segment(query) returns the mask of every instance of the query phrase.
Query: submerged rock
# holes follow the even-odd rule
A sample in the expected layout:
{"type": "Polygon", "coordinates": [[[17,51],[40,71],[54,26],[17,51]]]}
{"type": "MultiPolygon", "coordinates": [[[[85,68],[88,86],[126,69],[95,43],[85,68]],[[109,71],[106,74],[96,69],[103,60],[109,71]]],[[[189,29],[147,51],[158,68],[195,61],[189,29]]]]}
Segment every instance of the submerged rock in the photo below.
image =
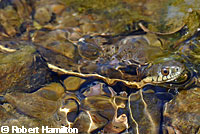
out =
{"type": "Polygon", "coordinates": [[[126,115],[127,114],[123,114],[118,117],[116,117],[110,122],[108,122],[110,123],[106,125],[103,130],[104,133],[114,133],[116,134],[124,131],[124,130],[128,129],[129,125],[128,124],[128,119],[126,115]]]}
{"type": "Polygon", "coordinates": [[[81,112],[75,121],[73,125],[73,127],[78,128],[80,133],[90,133],[96,129],[103,127],[106,123],[107,125],[108,120],[101,116],[95,112],[92,112],[85,111],[81,112]]]}
{"type": "Polygon", "coordinates": [[[1,118],[0,126],[8,126],[10,131],[12,131],[12,126],[16,126],[21,128],[23,127],[28,129],[29,128],[33,128],[38,127],[39,129],[39,133],[42,133],[42,126],[47,126],[53,128],[58,128],[64,125],[61,119],[65,117],[64,116],[58,115],[57,117],[53,117],[41,119],[33,118],[22,113],[15,109],[11,104],[7,103],[6,103],[1,106],[3,107],[6,114],[6,116],[4,113],[5,121],[4,118],[1,118]],[[58,120],[59,119],[61,120],[58,120]]]}
{"type": "Polygon", "coordinates": [[[44,119],[52,118],[53,114],[55,114],[60,107],[61,105],[61,98],[64,93],[64,89],[60,84],[56,83],[51,83],[51,84],[44,87],[33,93],[22,93],[16,92],[10,93],[5,95],[5,99],[12,105],[25,114],[36,118],[46,120],[44,119]]]}
{"type": "Polygon", "coordinates": [[[19,32],[20,25],[21,25],[23,21],[17,13],[15,9],[11,6],[8,6],[4,9],[0,9],[0,24],[3,28],[5,30],[5,34],[7,34],[9,36],[13,36],[18,32],[19,32]]]}
{"type": "Polygon", "coordinates": [[[24,32],[26,28],[22,28],[24,23],[29,22],[31,19],[30,15],[32,11],[31,3],[29,0],[29,2],[25,0],[18,0],[10,1],[3,0],[0,4],[1,5],[3,6],[0,6],[0,28],[1,26],[0,31],[1,31],[0,38],[1,39],[9,37],[13,37],[17,35],[19,35],[24,32]]]}
{"type": "Polygon", "coordinates": [[[64,80],[64,84],[66,88],[66,90],[70,91],[74,91],[79,89],[80,87],[86,80],[78,77],[71,76],[69,77],[64,80]]]}
{"type": "Polygon", "coordinates": [[[190,133],[191,134],[195,134],[199,133],[200,123],[200,88],[192,88],[192,89],[180,91],[180,92],[174,99],[169,102],[165,104],[164,111],[164,125],[163,129],[165,130],[165,133],[175,134],[176,133],[181,133],[186,134],[190,133]]]}
{"type": "Polygon", "coordinates": [[[14,118],[16,117],[9,112],[7,111],[6,110],[3,106],[0,106],[0,119],[1,117],[0,125],[3,126],[1,124],[5,121],[12,118],[14,118]]]}
{"type": "Polygon", "coordinates": [[[35,48],[31,43],[27,42],[11,42],[7,41],[9,42],[0,42],[3,45],[13,46],[18,47],[15,52],[5,53],[0,53],[0,60],[1,58],[0,65],[0,87],[1,87],[0,91],[1,93],[17,91],[27,92],[31,92],[39,88],[44,84],[50,82],[52,78],[50,77],[51,75],[44,59],[37,53],[35,48]]]}
{"type": "Polygon", "coordinates": [[[143,133],[154,134],[159,134],[160,124],[161,118],[160,108],[161,110],[161,100],[160,100],[155,96],[154,92],[149,90],[144,92],[141,89],[139,92],[133,93],[129,96],[129,109],[130,115],[129,120],[130,118],[130,123],[134,133],[138,133],[145,134],[143,133]]]}
{"type": "Polygon", "coordinates": [[[194,75],[199,75],[199,36],[199,20],[200,16],[199,7],[200,5],[198,0],[161,0],[159,1],[147,0],[54,0],[0,0],[0,96],[0,126],[24,126],[27,128],[46,126],[54,128],[64,126],[78,128],[80,133],[119,133],[156,134],[164,132],[169,134],[178,133],[200,133],[199,88],[195,88],[187,90],[189,86],[198,86],[196,79],[192,79],[194,75]],[[162,116],[162,103],[169,101],[165,106],[164,111],[164,122],[162,116]],[[182,89],[181,93],[174,97],[174,92],[182,89]],[[49,83],[53,81],[60,81],[63,83],[49,83]],[[149,85],[155,89],[148,89],[149,85]],[[182,44],[178,49],[173,49],[182,44]],[[191,37],[194,32],[198,33],[191,37]],[[171,93],[170,90],[175,90],[171,93]]]}

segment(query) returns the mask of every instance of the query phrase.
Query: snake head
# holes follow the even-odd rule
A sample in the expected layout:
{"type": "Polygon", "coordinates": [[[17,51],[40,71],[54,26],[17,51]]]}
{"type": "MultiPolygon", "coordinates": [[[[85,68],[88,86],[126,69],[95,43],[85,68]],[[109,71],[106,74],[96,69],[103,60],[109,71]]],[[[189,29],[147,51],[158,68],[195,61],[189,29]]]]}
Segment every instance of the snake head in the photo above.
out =
{"type": "Polygon", "coordinates": [[[148,83],[161,83],[170,82],[175,80],[179,78],[183,73],[185,69],[185,65],[180,62],[172,59],[166,58],[163,59],[158,61],[157,61],[148,67],[145,72],[146,72],[146,76],[143,80],[148,83]]]}

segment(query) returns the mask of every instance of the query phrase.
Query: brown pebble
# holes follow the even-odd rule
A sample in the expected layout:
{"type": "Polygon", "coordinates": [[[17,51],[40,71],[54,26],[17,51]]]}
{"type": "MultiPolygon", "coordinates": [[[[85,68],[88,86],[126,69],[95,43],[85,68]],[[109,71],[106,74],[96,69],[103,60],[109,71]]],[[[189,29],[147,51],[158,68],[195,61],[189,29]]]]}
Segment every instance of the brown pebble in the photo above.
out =
{"type": "Polygon", "coordinates": [[[72,76],[70,77],[69,77],[64,80],[64,84],[67,90],[72,91],[80,89],[78,88],[87,80],[77,77],[72,76]]]}
{"type": "Polygon", "coordinates": [[[61,98],[64,93],[64,89],[60,84],[56,83],[52,83],[44,87],[33,93],[25,93],[13,92],[5,95],[5,99],[12,105],[18,109],[16,110],[18,110],[27,115],[40,119],[47,119],[53,116],[54,113],[60,108],[61,102],[61,98]]]}

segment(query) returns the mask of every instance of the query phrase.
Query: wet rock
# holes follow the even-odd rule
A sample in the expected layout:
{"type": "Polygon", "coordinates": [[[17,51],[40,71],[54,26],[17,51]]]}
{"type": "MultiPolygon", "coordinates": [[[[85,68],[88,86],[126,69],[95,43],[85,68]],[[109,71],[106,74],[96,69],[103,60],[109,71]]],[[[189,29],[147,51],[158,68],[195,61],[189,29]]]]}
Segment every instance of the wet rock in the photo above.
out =
{"type": "Polygon", "coordinates": [[[133,129],[134,133],[142,133],[157,134],[159,133],[160,121],[161,114],[160,111],[161,106],[161,102],[155,95],[151,90],[143,92],[142,90],[137,91],[139,92],[133,93],[129,96],[129,107],[130,117],[129,117],[131,121],[130,122],[131,126],[133,129]]]}
{"type": "MultiPolygon", "coordinates": [[[[181,38],[183,34],[189,37],[199,26],[199,4],[198,0],[190,1],[186,0],[170,1],[164,0],[158,5],[158,1],[138,0],[110,0],[106,1],[98,0],[94,1],[90,0],[84,0],[84,2],[79,0],[39,0],[35,1],[31,0],[0,0],[0,40],[6,40],[10,37],[17,37],[11,41],[1,43],[6,49],[2,50],[0,45],[0,93],[3,94],[7,102],[1,102],[0,113],[1,125],[33,127],[40,126],[59,127],[63,125],[78,128],[80,133],[94,133],[99,130],[103,133],[119,133],[130,130],[130,133],[150,133],[155,134],[159,132],[161,119],[160,106],[161,100],[164,101],[172,99],[173,95],[163,92],[139,91],[135,93],[124,85],[129,83],[142,80],[144,78],[140,74],[140,67],[148,62],[153,62],[156,58],[165,57],[171,55],[169,44],[181,38]],[[68,77],[63,83],[67,90],[64,94],[64,89],[59,83],[53,83],[46,85],[52,81],[51,73],[47,66],[47,62],[61,68],[70,75],[77,75],[68,77]],[[83,87],[86,80],[81,77],[91,76],[105,81],[109,84],[118,84],[117,91],[103,83],[89,84],[88,87],[83,87]],[[16,42],[17,39],[28,40],[30,42],[16,42]],[[169,38],[169,34],[177,34],[169,38]],[[146,36],[153,32],[150,38],[146,36]],[[179,30],[189,29],[185,32],[179,30]],[[128,35],[140,35],[138,36],[126,36],[128,35]],[[162,38],[155,35],[163,35],[162,38]],[[116,81],[109,78],[116,78],[116,81]],[[36,44],[31,45],[31,41],[36,44]],[[192,32],[187,35],[186,32],[192,32]],[[123,91],[127,89],[128,93],[123,91]],[[92,37],[87,38],[88,35],[92,37]]],[[[199,133],[199,122],[198,92],[193,92],[189,91],[181,91],[179,95],[165,106],[164,132],[169,133],[199,133]]],[[[198,71],[199,53],[198,49],[191,53],[193,47],[198,48],[199,45],[187,45],[188,49],[187,51],[184,44],[183,48],[179,48],[180,55],[189,56],[191,62],[197,66],[194,71],[198,71]]],[[[183,86],[182,81],[178,82],[172,84],[183,86]]],[[[133,83],[132,87],[137,88],[137,84],[133,83]]],[[[157,73],[156,69],[152,69],[157,73]]],[[[194,44],[198,42],[191,42],[194,44]]]]}
{"type": "Polygon", "coordinates": [[[125,130],[126,128],[127,130],[129,126],[128,123],[128,119],[126,115],[124,114],[120,115],[119,117],[115,117],[109,124],[104,127],[103,132],[105,133],[109,133],[116,134],[121,132],[125,130]]]}
{"type": "MultiPolygon", "coordinates": [[[[6,110],[7,114],[11,115],[0,123],[1,126],[8,126],[10,128],[10,132],[12,130],[12,126],[16,126],[20,127],[24,126],[26,128],[32,128],[39,127],[39,132],[42,133],[41,130],[42,130],[42,126],[47,126],[53,128],[59,127],[63,125],[61,120],[57,120],[57,117],[51,117],[47,119],[39,119],[30,117],[21,113],[14,108],[11,104],[6,103],[1,106],[6,110]]],[[[59,115],[58,118],[64,118],[64,117],[59,115]]]]}
{"type": "Polygon", "coordinates": [[[20,0],[15,0],[13,1],[12,2],[14,7],[16,7],[17,12],[21,19],[22,18],[26,21],[31,19],[30,15],[32,11],[32,6],[31,8],[32,1],[20,0]]]}
{"type": "MultiPolygon", "coordinates": [[[[58,22],[58,23],[57,27],[61,29],[66,28],[78,28],[78,25],[80,25],[79,21],[80,17],[77,16],[78,14],[72,11],[73,12],[63,12],[60,16],[56,17],[56,22],[58,22]]],[[[79,31],[80,33],[80,30],[79,31]]]]}
{"type": "Polygon", "coordinates": [[[36,1],[34,4],[35,9],[34,20],[38,22],[39,24],[44,26],[45,25],[55,20],[56,19],[56,15],[60,15],[65,8],[65,7],[62,3],[62,1],[56,0],[58,1],[53,0],[47,1],[43,0],[38,0],[40,1],[36,1]]]}
{"type": "Polygon", "coordinates": [[[127,96],[119,96],[115,95],[113,98],[113,105],[114,105],[116,109],[115,114],[112,120],[109,120],[109,122],[104,128],[102,131],[105,133],[118,133],[123,132],[129,128],[130,127],[128,123],[128,119],[127,112],[124,112],[128,109],[126,109],[128,105],[127,104],[128,100],[127,96]],[[118,113],[118,111],[120,111],[121,109],[121,112],[118,113]]]}
{"type": "Polygon", "coordinates": [[[59,115],[62,115],[63,124],[66,124],[66,126],[71,127],[73,124],[75,120],[79,114],[80,101],[78,97],[77,97],[75,93],[67,92],[66,91],[65,95],[62,100],[62,104],[58,112],[59,115]]]}
{"type": "Polygon", "coordinates": [[[13,42],[1,42],[1,44],[6,46],[6,44],[10,44],[8,46],[12,45],[14,46],[18,46],[17,50],[15,52],[7,53],[0,53],[0,59],[1,57],[0,66],[0,85],[1,89],[0,91],[1,93],[10,92],[16,91],[29,92],[33,91],[41,87],[41,85],[45,84],[51,81],[51,73],[50,73],[45,61],[44,60],[36,51],[35,47],[31,44],[28,42],[14,42],[14,45],[13,42]]]}
{"type": "Polygon", "coordinates": [[[66,123],[70,125],[71,124],[73,123],[77,116],[78,112],[78,108],[79,108],[78,104],[75,100],[69,99],[67,100],[65,100],[65,104],[62,104],[64,105],[60,108],[60,112],[62,112],[66,114],[65,117],[66,115],[66,123]]]}
{"type": "Polygon", "coordinates": [[[2,106],[0,106],[0,117],[1,119],[0,124],[1,124],[5,121],[9,119],[14,118],[14,114],[13,116],[10,112],[6,111],[6,109],[2,106]]]}
{"type": "MultiPolygon", "coordinates": [[[[4,38],[15,37],[15,35],[20,36],[22,32],[21,27],[22,29],[23,23],[26,23],[31,21],[30,13],[31,15],[32,8],[30,2],[31,4],[30,0],[28,3],[26,0],[13,0],[15,1],[11,1],[5,2],[7,1],[2,1],[1,4],[4,7],[0,9],[0,28],[1,26],[0,31],[1,31],[0,38],[1,39],[3,40],[4,38]]],[[[28,29],[28,25],[24,30],[28,29]]]]}
{"type": "Polygon", "coordinates": [[[186,134],[191,133],[189,134],[194,134],[198,133],[200,125],[200,121],[199,123],[200,117],[200,99],[199,95],[200,93],[200,89],[198,88],[194,88],[187,90],[183,90],[179,92],[179,93],[174,99],[169,102],[165,104],[164,111],[164,125],[163,130],[164,128],[165,132],[172,133],[181,133],[186,134]]]}
{"type": "Polygon", "coordinates": [[[80,41],[78,44],[78,51],[80,55],[84,58],[91,60],[94,60],[98,58],[100,54],[101,50],[101,49],[97,44],[83,41],[80,41]]]}
{"type": "Polygon", "coordinates": [[[118,42],[117,47],[118,49],[115,50],[117,54],[116,53],[116,57],[120,60],[124,61],[127,65],[134,61],[136,62],[139,61],[142,63],[140,64],[145,64],[148,60],[148,55],[147,57],[144,49],[148,49],[146,48],[149,47],[149,43],[148,39],[144,36],[130,36],[128,37],[127,37],[118,42]]]}
{"type": "Polygon", "coordinates": [[[68,31],[64,30],[55,30],[53,31],[39,31],[35,33],[32,39],[34,43],[37,43],[37,49],[40,53],[47,61],[48,62],[54,65],[59,66],[65,69],[73,70],[77,70],[77,67],[74,66],[78,66],[78,61],[80,58],[80,57],[77,51],[78,51],[76,45],[69,41],[67,38],[68,31]]]}
{"type": "Polygon", "coordinates": [[[109,97],[105,96],[102,94],[103,95],[99,95],[87,96],[80,104],[80,111],[84,111],[85,112],[81,112],[74,122],[73,127],[75,126],[81,129],[81,132],[91,132],[96,131],[105,127],[102,131],[106,133],[116,133],[121,132],[128,128],[127,116],[124,114],[123,114],[118,117],[117,113],[117,109],[120,108],[125,108],[126,106],[127,98],[115,96],[113,97],[109,97]],[[88,116],[87,118],[88,122],[84,124],[83,124],[82,120],[87,120],[82,118],[86,118],[86,116],[88,116]]]}
{"type": "Polygon", "coordinates": [[[79,23],[81,24],[81,29],[83,33],[88,34],[100,34],[104,33],[108,34],[113,33],[119,33],[119,31],[124,31],[125,27],[122,27],[128,22],[121,22],[123,19],[119,15],[119,10],[114,10],[114,7],[119,9],[121,7],[117,5],[120,3],[117,1],[113,2],[109,1],[110,2],[94,1],[96,2],[90,1],[84,1],[86,2],[82,3],[83,5],[78,1],[64,1],[67,7],[71,8],[77,13],[77,11],[79,14],[80,11],[81,15],[77,14],[76,16],[73,17],[81,16],[79,18],[81,18],[79,23]],[[104,10],[104,11],[102,10],[103,8],[104,10]],[[90,11],[88,10],[91,9],[90,11]]]}
{"type": "Polygon", "coordinates": [[[33,6],[37,7],[41,7],[48,6],[52,11],[56,11],[53,13],[61,13],[58,11],[63,10],[63,8],[64,4],[63,4],[62,0],[55,0],[57,1],[53,0],[46,1],[44,0],[39,0],[34,3],[35,5],[33,6]],[[60,9],[56,9],[59,7],[60,7],[60,9]]]}
{"type": "Polygon", "coordinates": [[[56,83],[52,83],[44,87],[33,93],[22,93],[16,92],[10,93],[5,95],[5,98],[7,101],[8,102],[15,107],[20,111],[29,116],[44,120],[52,117],[57,111],[60,108],[61,104],[61,98],[64,93],[64,89],[60,84],[56,83]]]}
{"type": "Polygon", "coordinates": [[[92,130],[90,131],[95,131],[100,129],[104,126],[106,128],[102,130],[102,131],[106,133],[115,133],[124,131],[128,126],[127,121],[127,116],[125,115],[117,115],[117,110],[121,108],[125,108],[127,103],[127,99],[126,97],[116,96],[116,94],[113,89],[108,87],[106,90],[106,86],[101,83],[98,84],[91,87],[91,92],[85,91],[84,95],[88,96],[83,100],[81,101],[80,106],[80,110],[83,111],[84,111],[91,115],[90,116],[92,121],[92,130]],[[99,122],[102,120],[104,122],[99,122]]]}
{"type": "Polygon", "coordinates": [[[79,129],[79,132],[85,133],[89,133],[90,131],[91,122],[90,117],[88,114],[89,113],[83,112],[81,112],[77,118],[77,119],[74,123],[73,127],[75,127],[79,129]]]}
{"type": "Polygon", "coordinates": [[[92,96],[88,97],[81,102],[81,109],[85,111],[93,111],[97,112],[102,115],[106,118],[110,120],[114,117],[116,109],[115,105],[113,105],[113,103],[110,97],[103,96],[97,95],[99,96],[92,96]]]}
{"type": "Polygon", "coordinates": [[[11,1],[5,0],[1,0],[0,3],[0,8],[5,8],[7,6],[12,4],[11,1]]]}
{"type": "Polygon", "coordinates": [[[98,112],[94,112],[90,111],[91,112],[87,112],[89,113],[91,118],[90,118],[92,121],[92,125],[91,123],[92,127],[91,126],[90,131],[97,130],[95,129],[100,129],[105,126],[108,122],[108,119],[105,118],[104,115],[98,114],[98,112]]]}
{"type": "MultiPolygon", "coordinates": [[[[183,5],[178,2],[173,2],[175,3],[172,7],[170,2],[166,0],[163,0],[161,5],[157,6],[159,1],[153,1],[149,2],[148,0],[136,1],[131,0],[127,0],[119,1],[121,0],[111,1],[107,1],[106,3],[100,0],[94,1],[87,0],[83,3],[77,0],[64,0],[66,6],[73,9],[77,14],[77,12],[86,18],[86,20],[82,17],[80,23],[82,23],[81,28],[84,33],[115,34],[126,32],[137,29],[133,22],[137,22],[143,20],[150,23],[149,27],[152,31],[156,31],[163,32],[161,26],[165,27],[165,31],[169,29],[170,32],[178,27],[178,28],[184,24],[179,23],[179,19],[183,19],[184,14],[181,9],[183,9],[178,5],[183,5]],[[173,15],[173,11],[178,13],[173,15]]],[[[183,2],[186,6],[186,2],[180,1],[183,2]]]]}
{"type": "Polygon", "coordinates": [[[144,64],[149,62],[162,55],[163,55],[163,52],[160,41],[157,39],[159,38],[154,35],[154,36],[150,34],[147,34],[143,36],[128,36],[119,41],[115,50],[116,56],[117,59],[121,62],[125,62],[127,65],[134,64],[137,62],[138,62],[143,65],[144,64]],[[151,55],[150,53],[151,51],[151,55]]]}
{"type": "Polygon", "coordinates": [[[104,118],[95,112],[83,111],[85,112],[81,112],[75,121],[73,125],[73,127],[78,128],[80,133],[89,133],[95,130],[95,129],[103,127],[108,121],[108,120],[104,118]]]}
{"type": "Polygon", "coordinates": [[[180,43],[180,47],[178,49],[179,53],[190,58],[187,59],[192,63],[192,69],[196,72],[198,76],[200,76],[199,63],[200,59],[199,58],[200,53],[199,53],[200,48],[199,43],[200,45],[200,32],[197,32],[192,39],[181,44],[180,43]]]}
{"type": "Polygon", "coordinates": [[[113,88],[112,88],[108,86],[104,83],[98,82],[99,81],[94,81],[93,84],[92,82],[90,86],[89,84],[89,87],[84,90],[83,95],[87,97],[90,96],[107,95],[105,96],[113,97],[117,94],[116,93],[113,88]]]}
{"type": "Polygon", "coordinates": [[[86,80],[78,77],[71,76],[69,77],[64,80],[64,84],[66,88],[66,90],[71,91],[78,90],[80,87],[86,80]]]}
{"type": "Polygon", "coordinates": [[[56,14],[60,14],[65,8],[65,6],[63,4],[59,3],[54,3],[56,4],[52,4],[51,9],[52,7],[52,12],[56,14]]]}
{"type": "Polygon", "coordinates": [[[10,36],[14,36],[17,32],[18,30],[19,32],[19,28],[23,21],[23,19],[19,17],[15,9],[12,6],[8,6],[4,9],[0,9],[0,24],[2,25],[4,30],[5,30],[6,34],[10,36]]]}
{"type": "Polygon", "coordinates": [[[77,27],[78,28],[74,27],[76,28],[70,28],[68,29],[69,33],[67,38],[71,41],[74,42],[78,42],[79,38],[80,39],[82,35],[80,32],[80,29],[77,27]]]}
{"type": "Polygon", "coordinates": [[[46,24],[47,23],[51,20],[52,13],[48,6],[44,6],[46,7],[38,7],[36,10],[34,17],[34,19],[42,25],[46,24]]]}

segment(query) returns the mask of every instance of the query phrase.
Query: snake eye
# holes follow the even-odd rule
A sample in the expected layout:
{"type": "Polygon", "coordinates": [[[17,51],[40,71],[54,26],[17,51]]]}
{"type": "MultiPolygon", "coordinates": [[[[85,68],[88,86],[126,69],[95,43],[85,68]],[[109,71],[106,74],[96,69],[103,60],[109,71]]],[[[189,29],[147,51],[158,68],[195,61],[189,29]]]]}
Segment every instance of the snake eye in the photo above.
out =
{"type": "Polygon", "coordinates": [[[161,73],[163,76],[167,76],[169,73],[169,68],[163,68],[161,69],[161,73]]]}

